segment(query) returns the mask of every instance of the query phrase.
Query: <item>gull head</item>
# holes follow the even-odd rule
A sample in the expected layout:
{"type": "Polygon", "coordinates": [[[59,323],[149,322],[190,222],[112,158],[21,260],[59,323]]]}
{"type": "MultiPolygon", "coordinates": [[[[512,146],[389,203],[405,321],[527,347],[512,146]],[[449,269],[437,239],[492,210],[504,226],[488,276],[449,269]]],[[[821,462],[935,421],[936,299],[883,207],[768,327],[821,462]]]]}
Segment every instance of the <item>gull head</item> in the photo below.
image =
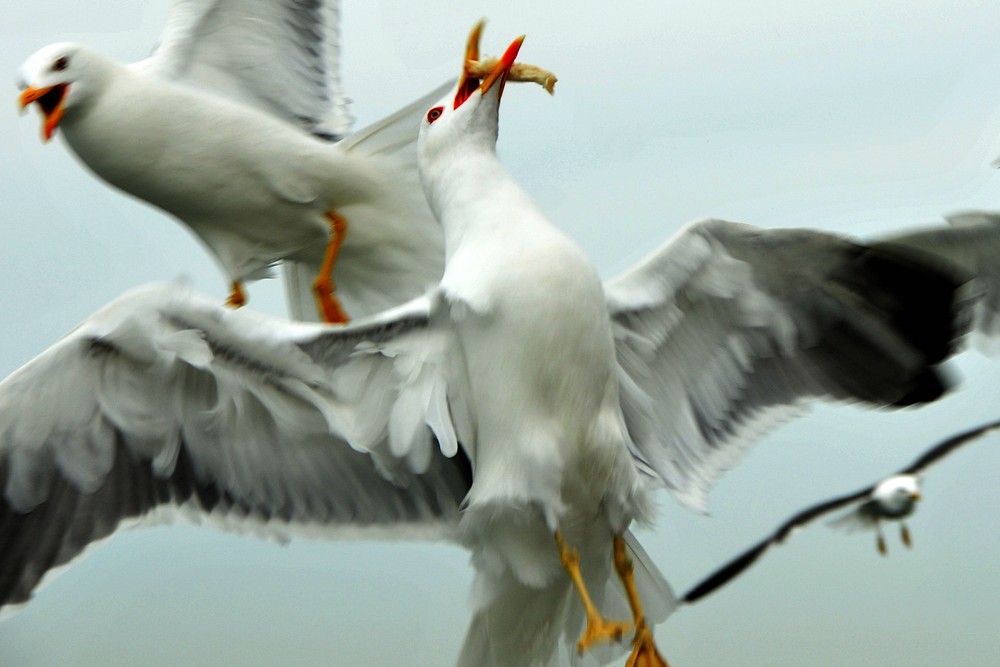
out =
{"type": "MultiPolygon", "coordinates": [[[[458,153],[470,150],[474,144],[494,152],[498,133],[498,121],[499,105],[505,84],[524,38],[522,35],[513,41],[489,72],[481,79],[468,73],[464,63],[462,73],[455,89],[428,109],[421,124],[418,142],[418,149],[422,164],[439,160],[450,160],[458,153]]],[[[465,61],[479,61],[479,41],[483,26],[481,21],[472,29],[466,46],[465,61]]]]}
{"type": "Polygon", "coordinates": [[[21,90],[19,104],[22,111],[33,103],[37,105],[42,115],[42,138],[47,141],[51,139],[67,110],[89,93],[89,88],[95,86],[97,78],[94,73],[100,66],[100,60],[83,46],[71,43],[57,43],[42,48],[27,59],[19,70],[18,85],[21,90]]]}
{"type": "Polygon", "coordinates": [[[915,503],[920,499],[919,484],[917,477],[913,475],[895,475],[884,480],[877,485],[872,495],[873,500],[877,503],[877,507],[884,518],[902,518],[912,513],[915,507],[915,503]]]}

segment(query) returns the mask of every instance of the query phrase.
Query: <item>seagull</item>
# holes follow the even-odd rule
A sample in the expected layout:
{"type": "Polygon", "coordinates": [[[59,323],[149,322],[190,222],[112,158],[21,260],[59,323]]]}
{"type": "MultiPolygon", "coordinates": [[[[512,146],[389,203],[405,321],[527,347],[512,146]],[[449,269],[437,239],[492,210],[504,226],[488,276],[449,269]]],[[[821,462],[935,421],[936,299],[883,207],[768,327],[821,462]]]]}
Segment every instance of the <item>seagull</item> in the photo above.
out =
{"type": "Polygon", "coordinates": [[[937,462],[963,445],[980,438],[1000,428],[1000,421],[994,421],[960,433],[944,440],[932,447],[907,467],[869,487],[813,505],[801,511],[786,521],[771,535],[730,561],[692,588],[682,599],[682,603],[693,603],[712,593],[746,570],[773,546],[781,545],[788,537],[815,520],[831,513],[855,506],[848,512],[830,523],[835,526],[851,529],[873,530],[877,533],[876,545],[880,554],[886,555],[887,549],[881,526],[882,521],[900,521],[901,540],[908,547],[912,545],[910,534],[904,520],[914,512],[920,498],[920,477],[930,465],[937,462]]]}
{"type": "Polygon", "coordinates": [[[470,34],[458,85],[422,112],[417,149],[422,186],[444,233],[445,268],[438,284],[409,302],[338,328],[228,309],[177,285],[145,287],[126,293],[0,384],[0,606],[17,607],[52,573],[122,527],[194,516],[227,528],[297,535],[445,540],[468,548],[475,571],[472,618],[457,661],[460,666],[549,666],[568,652],[607,663],[626,652],[629,667],[666,666],[651,631],[677,604],[668,583],[630,530],[654,522],[654,496],[665,487],[683,505],[700,510],[712,483],[766,427],[819,399],[896,408],[933,401],[948,388],[940,364],[953,353],[987,287],[966,262],[948,259],[955,247],[974,255],[1000,245],[1000,228],[940,229],[953,243],[939,254],[928,239],[920,251],[901,242],[880,247],[810,230],[771,230],[719,220],[695,222],[625,275],[603,283],[580,247],[549,222],[496,156],[501,95],[524,38],[515,39],[484,77],[470,75],[464,63],[479,60],[480,25],[470,34]]]}
{"type": "Polygon", "coordinates": [[[270,276],[273,265],[284,260],[292,315],[338,322],[378,311],[416,297],[439,279],[443,265],[442,235],[425,202],[416,171],[413,144],[420,115],[443,88],[360,131],[348,134],[352,121],[340,83],[338,47],[339,2],[248,2],[237,0],[173,0],[159,45],[151,57],[130,65],[119,64],[85,45],[57,42],[31,55],[20,69],[21,107],[35,103],[43,115],[42,136],[47,142],[59,130],[70,148],[93,173],[114,187],[160,208],[186,225],[207,248],[231,283],[228,304],[237,308],[247,301],[244,283],[270,276]],[[340,289],[334,292],[334,267],[340,289]]]}

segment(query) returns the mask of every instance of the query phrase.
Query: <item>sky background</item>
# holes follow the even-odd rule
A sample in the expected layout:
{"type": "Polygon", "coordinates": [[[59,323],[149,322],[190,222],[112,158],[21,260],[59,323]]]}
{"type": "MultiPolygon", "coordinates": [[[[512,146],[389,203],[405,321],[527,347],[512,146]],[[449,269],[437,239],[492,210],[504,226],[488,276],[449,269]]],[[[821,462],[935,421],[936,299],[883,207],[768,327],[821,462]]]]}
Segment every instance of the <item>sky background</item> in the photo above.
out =
{"type": "MultiPolygon", "coordinates": [[[[488,17],[483,51],[498,54],[515,35],[528,34],[520,57],[554,71],[560,79],[554,99],[534,87],[508,85],[501,111],[500,157],[549,216],[583,245],[607,278],[637,262],[690,220],[712,216],[769,226],[808,226],[863,237],[940,219],[943,213],[973,208],[1000,209],[1000,175],[989,164],[1000,152],[1000,3],[961,0],[687,2],[622,0],[612,3],[343,0],[343,74],[359,127],[388,113],[457,73],[467,32],[476,19],[488,17]]],[[[200,527],[174,526],[122,532],[64,573],[14,617],[0,624],[0,666],[451,664],[465,632],[471,568],[458,548],[427,544],[296,542],[286,546],[200,527]]],[[[673,667],[785,664],[994,665],[1000,645],[995,621],[1000,613],[1000,438],[995,436],[961,450],[929,472],[923,502],[910,523],[915,546],[908,552],[888,528],[889,558],[878,556],[872,535],[840,533],[818,524],[772,552],[740,579],[696,606],[679,610],[656,634],[673,667]]],[[[0,106],[0,374],[10,373],[100,306],[137,284],[187,276],[200,291],[226,297],[225,279],[187,231],[164,215],[109,189],[80,167],[61,140],[40,144],[38,116],[17,117],[14,80],[18,65],[37,48],[61,39],[86,42],[125,62],[148,54],[165,20],[167,1],[105,0],[101,3],[36,0],[6,5],[0,31],[0,74],[7,72],[9,107],[0,106]]],[[[1000,417],[999,362],[972,350],[951,365],[963,382],[950,397],[928,408],[891,413],[825,406],[773,433],[715,487],[709,518],[684,511],[664,494],[659,524],[639,537],[679,594],[805,505],[869,484],[906,464],[932,443],[959,430],[1000,417]]],[[[257,283],[250,290],[252,307],[283,314],[280,286],[257,283]]]]}

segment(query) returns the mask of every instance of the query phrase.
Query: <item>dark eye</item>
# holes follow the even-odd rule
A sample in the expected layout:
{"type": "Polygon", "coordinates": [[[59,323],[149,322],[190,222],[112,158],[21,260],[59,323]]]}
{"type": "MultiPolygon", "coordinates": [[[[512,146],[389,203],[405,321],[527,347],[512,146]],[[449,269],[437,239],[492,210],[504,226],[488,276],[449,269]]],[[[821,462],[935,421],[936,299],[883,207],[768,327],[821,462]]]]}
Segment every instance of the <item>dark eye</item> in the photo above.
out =
{"type": "Polygon", "coordinates": [[[431,109],[427,112],[426,118],[428,123],[432,123],[442,116],[443,111],[443,107],[438,106],[431,109]]]}
{"type": "Polygon", "coordinates": [[[53,62],[51,70],[56,71],[62,71],[67,69],[69,65],[69,58],[65,56],[60,56],[53,62]]]}

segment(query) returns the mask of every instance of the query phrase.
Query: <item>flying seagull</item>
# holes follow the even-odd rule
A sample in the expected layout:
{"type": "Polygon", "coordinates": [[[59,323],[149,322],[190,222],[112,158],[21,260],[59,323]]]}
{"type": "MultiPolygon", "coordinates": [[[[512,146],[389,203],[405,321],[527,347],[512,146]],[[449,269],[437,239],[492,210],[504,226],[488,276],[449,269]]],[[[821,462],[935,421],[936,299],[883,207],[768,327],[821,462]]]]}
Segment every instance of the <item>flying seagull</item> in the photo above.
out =
{"type": "Polygon", "coordinates": [[[902,542],[911,547],[910,533],[903,520],[914,512],[920,496],[920,477],[928,467],[963,445],[986,435],[1000,427],[1000,421],[994,421],[955,435],[933,446],[907,467],[873,485],[852,493],[831,499],[802,510],[786,521],[771,535],[738,556],[693,587],[681,600],[685,603],[693,603],[717,590],[747,569],[773,546],[779,545],[800,529],[817,519],[853,506],[849,512],[831,522],[833,526],[876,531],[878,551],[885,556],[887,550],[881,527],[881,521],[900,521],[902,542]]]}
{"type": "MultiPolygon", "coordinates": [[[[690,508],[702,508],[710,485],[767,425],[814,400],[855,401],[892,408],[932,401],[947,388],[938,365],[952,353],[985,286],[964,264],[901,245],[865,245],[813,230],[767,230],[713,219],[693,224],[635,268],[603,285],[583,251],[551,224],[501,165],[495,153],[501,92],[522,40],[518,39],[484,78],[463,73],[456,88],[423,112],[418,148],[421,175],[430,206],[445,232],[446,264],[440,283],[415,300],[341,328],[290,322],[247,311],[232,311],[175,286],[143,288],[120,298],[0,384],[0,606],[26,602],[46,572],[72,561],[85,547],[136,521],[196,513],[229,529],[250,525],[295,534],[394,536],[449,540],[469,548],[476,573],[474,613],[458,662],[462,665],[551,665],[562,650],[589,651],[603,661],[630,649],[629,665],[663,666],[650,630],[675,604],[669,587],[630,532],[631,524],[653,521],[653,494],[665,487],[690,508]]],[[[1000,245],[1000,228],[938,230],[973,255],[1000,245]]],[[[466,46],[466,61],[478,58],[478,28],[466,46]]]]}
{"type": "Polygon", "coordinates": [[[43,117],[42,134],[47,141],[59,130],[72,150],[93,172],[108,183],[171,214],[187,226],[209,250],[231,283],[229,305],[245,304],[244,283],[266,277],[277,262],[290,260],[286,275],[293,315],[337,322],[383,309],[416,297],[439,279],[443,265],[442,238],[421,192],[413,147],[421,112],[444,88],[359,131],[347,135],[352,122],[339,81],[338,2],[245,2],[241,0],[174,0],[159,45],[150,58],[123,66],[86,46],[69,43],[50,44],[29,57],[20,69],[21,105],[37,104],[43,117]]]}

